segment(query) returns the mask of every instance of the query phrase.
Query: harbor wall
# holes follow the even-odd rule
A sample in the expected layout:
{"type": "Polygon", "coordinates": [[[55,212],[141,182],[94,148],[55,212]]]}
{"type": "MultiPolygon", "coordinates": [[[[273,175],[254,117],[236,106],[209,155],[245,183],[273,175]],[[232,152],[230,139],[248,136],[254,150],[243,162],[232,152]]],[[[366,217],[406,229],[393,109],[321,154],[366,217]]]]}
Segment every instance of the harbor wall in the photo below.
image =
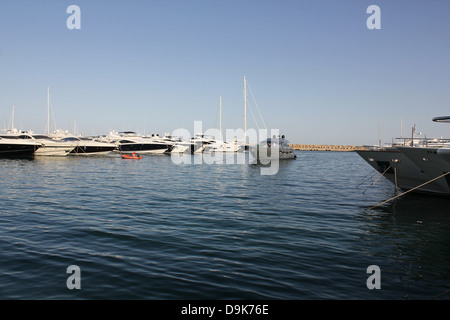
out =
{"type": "Polygon", "coordinates": [[[300,144],[290,144],[290,147],[295,150],[312,151],[334,151],[347,152],[359,150],[365,150],[366,148],[362,146],[339,145],[320,145],[300,144]]]}

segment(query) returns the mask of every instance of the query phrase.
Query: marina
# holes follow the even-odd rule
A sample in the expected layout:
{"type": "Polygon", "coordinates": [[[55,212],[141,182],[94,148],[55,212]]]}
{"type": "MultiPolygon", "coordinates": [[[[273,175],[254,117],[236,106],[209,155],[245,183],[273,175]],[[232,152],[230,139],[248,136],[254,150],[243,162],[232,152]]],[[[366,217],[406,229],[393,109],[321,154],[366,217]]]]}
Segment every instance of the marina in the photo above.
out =
{"type": "MultiPolygon", "coordinates": [[[[283,134],[254,143],[236,139],[228,143],[220,137],[198,134],[187,140],[167,134],[141,135],[131,130],[89,137],[78,136],[59,130],[44,136],[11,128],[0,135],[0,167],[3,209],[0,213],[0,258],[8,262],[0,267],[0,273],[5,275],[0,294],[5,299],[166,299],[170,300],[203,299],[433,299],[448,299],[449,295],[446,261],[450,261],[448,244],[438,242],[450,232],[448,209],[450,197],[450,139],[404,138],[385,146],[342,147],[318,146],[312,148],[290,143],[283,134]],[[75,296],[61,285],[53,275],[66,264],[83,269],[83,290],[75,296]],[[366,267],[375,265],[383,271],[383,290],[375,292],[368,288],[366,267]],[[30,285],[25,286],[21,278],[27,278],[30,285]],[[45,286],[42,279],[51,279],[45,286]]],[[[449,117],[435,117],[432,121],[445,122],[449,117]]]]}
{"type": "MultiPolygon", "coordinates": [[[[83,290],[75,295],[77,299],[166,299],[170,300],[205,299],[448,299],[449,293],[445,262],[450,260],[448,243],[438,243],[450,230],[448,207],[450,199],[450,140],[411,137],[383,146],[317,146],[293,144],[283,135],[276,135],[253,144],[244,139],[223,140],[221,134],[217,137],[200,133],[187,140],[167,134],[142,135],[132,131],[112,131],[108,134],[86,137],[59,130],[43,135],[11,128],[0,135],[0,167],[3,209],[0,213],[0,258],[8,262],[0,267],[0,273],[5,275],[0,294],[4,299],[62,299],[75,298],[52,275],[65,264],[83,269],[83,290]],[[365,282],[369,265],[383,269],[383,291],[373,292],[365,282]],[[41,279],[52,279],[44,287],[41,279]],[[27,287],[20,278],[28,278],[27,287]]],[[[435,117],[434,122],[446,122],[450,117],[435,117]]]]}

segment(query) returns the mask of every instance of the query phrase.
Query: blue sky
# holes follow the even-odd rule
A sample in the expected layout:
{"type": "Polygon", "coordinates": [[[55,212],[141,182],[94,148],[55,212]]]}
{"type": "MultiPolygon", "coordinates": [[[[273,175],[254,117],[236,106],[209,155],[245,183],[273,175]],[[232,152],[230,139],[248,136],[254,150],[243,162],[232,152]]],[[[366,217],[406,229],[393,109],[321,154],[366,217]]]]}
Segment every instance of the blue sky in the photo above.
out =
{"type": "MultiPolygon", "coordinates": [[[[202,120],[205,129],[219,126],[219,97],[222,96],[222,128],[244,128],[243,77],[247,77],[248,83],[268,128],[279,129],[294,143],[345,144],[357,145],[378,143],[380,122],[383,143],[400,135],[400,125],[403,118],[404,133],[409,135],[412,125],[428,136],[450,136],[450,126],[431,122],[434,116],[450,115],[450,2],[442,0],[423,1],[303,0],[228,0],[64,1],[21,1],[1,0],[0,5],[0,129],[8,125],[13,104],[15,108],[15,128],[43,132],[46,124],[47,87],[50,87],[51,104],[57,129],[75,130],[86,135],[107,133],[111,130],[134,130],[143,133],[170,133],[181,127],[193,132],[194,121],[202,120]],[[66,27],[67,7],[74,4],[81,8],[81,30],[70,30],[66,27]],[[374,4],[381,8],[381,30],[370,30],[366,27],[367,7],[374,4]]],[[[256,128],[249,108],[247,127],[256,128]]],[[[248,101],[254,106],[251,94],[248,101]]]]}

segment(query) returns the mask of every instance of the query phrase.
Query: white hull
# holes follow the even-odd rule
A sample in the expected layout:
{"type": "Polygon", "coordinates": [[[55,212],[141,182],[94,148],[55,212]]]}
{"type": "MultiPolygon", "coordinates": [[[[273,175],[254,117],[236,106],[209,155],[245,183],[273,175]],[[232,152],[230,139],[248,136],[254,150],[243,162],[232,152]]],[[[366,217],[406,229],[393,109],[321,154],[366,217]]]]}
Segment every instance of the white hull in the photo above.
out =
{"type": "Polygon", "coordinates": [[[185,153],[200,154],[204,152],[206,148],[214,144],[215,142],[216,141],[211,138],[207,138],[202,135],[197,135],[197,136],[193,138],[188,141],[185,141],[179,142],[175,144],[170,152],[173,153],[185,153]]]}
{"type": "Polygon", "coordinates": [[[161,138],[156,136],[152,137],[144,137],[135,133],[131,131],[127,131],[125,132],[118,132],[120,133],[111,132],[108,137],[108,140],[115,144],[117,147],[117,151],[124,153],[132,153],[134,152],[138,154],[160,154],[168,152],[173,146],[174,142],[170,141],[167,137],[161,138]]]}
{"type": "Polygon", "coordinates": [[[175,145],[171,152],[172,153],[190,153],[190,145],[186,145],[180,143],[175,145]]]}
{"type": "Polygon", "coordinates": [[[73,149],[73,147],[63,147],[65,146],[57,147],[53,147],[43,146],[45,147],[41,147],[35,152],[35,156],[54,156],[63,157],[68,155],[73,149]]]}
{"type": "Polygon", "coordinates": [[[203,152],[216,152],[231,153],[242,152],[243,150],[236,142],[231,143],[223,141],[218,141],[214,143],[209,145],[208,145],[204,148],[203,152]]]}
{"type": "Polygon", "coordinates": [[[163,154],[167,152],[167,149],[148,150],[140,150],[132,151],[134,150],[126,151],[122,151],[118,149],[113,152],[116,153],[122,154],[120,153],[129,154],[135,152],[136,154],[143,155],[159,154],[163,154]]]}
{"type": "Polygon", "coordinates": [[[86,153],[88,152],[69,153],[68,156],[93,156],[91,157],[98,156],[104,156],[109,154],[113,151],[101,151],[97,152],[92,152],[86,153]]]}

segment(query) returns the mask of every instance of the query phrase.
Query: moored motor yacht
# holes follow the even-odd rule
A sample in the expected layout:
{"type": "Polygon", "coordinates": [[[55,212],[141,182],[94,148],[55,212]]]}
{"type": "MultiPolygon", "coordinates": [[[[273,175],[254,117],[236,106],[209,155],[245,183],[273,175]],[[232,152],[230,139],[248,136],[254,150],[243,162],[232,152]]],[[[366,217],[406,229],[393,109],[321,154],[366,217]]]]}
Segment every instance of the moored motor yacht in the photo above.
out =
{"type": "Polygon", "coordinates": [[[290,146],[284,135],[280,136],[274,136],[271,138],[266,139],[255,145],[250,146],[250,152],[256,162],[265,163],[269,161],[276,160],[295,159],[296,157],[294,151],[290,146]]]}
{"type": "Polygon", "coordinates": [[[181,141],[176,143],[171,152],[174,153],[189,153],[194,154],[203,153],[208,146],[216,142],[213,136],[209,136],[202,134],[198,134],[187,141],[181,141]]]}
{"type": "Polygon", "coordinates": [[[116,149],[116,145],[112,143],[107,142],[99,141],[94,138],[78,136],[73,135],[67,132],[56,131],[50,136],[53,138],[68,144],[74,148],[69,152],[68,156],[95,156],[106,155],[116,149]]]}
{"type": "Polygon", "coordinates": [[[243,147],[239,144],[238,143],[236,139],[232,142],[221,140],[217,140],[212,143],[208,145],[204,148],[204,152],[216,152],[233,153],[240,152],[244,151],[243,147]]]}
{"type": "MultiPolygon", "coordinates": [[[[450,171],[450,145],[448,139],[429,139],[417,138],[413,136],[409,138],[396,139],[397,141],[386,147],[373,147],[366,150],[359,150],[355,152],[376,170],[401,190],[446,195],[450,194],[450,177],[443,174],[450,171]]],[[[433,118],[433,121],[436,121],[445,117],[433,118]]]]}
{"type": "Polygon", "coordinates": [[[159,139],[155,139],[150,136],[144,137],[132,131],[127,131],[116,133],[113,131],[109,133],[108,139],[114,143],[117,147],[116,151],[123,153],[123,152],[127,153],[134,152],[141,154],[161,154],[166,152],[171,149],[173,144],[166,141],[162,141],[159,139]]]}
{"type": "Polygon", "coordinates": [[[4,138],[0,137],[0,158],[27,158],[34,157],[35,153],[41,146],[41,144],[37,142],[31,140],[17,139],[4,138]]]}
{"type": "Polygon", "coordinates": [[[69,156],[85,156],[106,155],[115,150],[117,148],[114,144],[103,142],[97,141],[93,139],[86,137],[77,137],[74,136],[70,137],[66,137],[61,139],[61,141],[69,142],[73,143],[75,147],[73,149],[69,154],[69,156]]]}
{"type": "Polygon", "coordinates": [[[37,143],[42,144],[40,148],[35,151],[35,156],[66,156],[75,148],[72,144],[57,139],[53,139],[46,135],[36,134],[29,131],[27,132],[11,132],[6,135],[1,136],[5,138],[17,139],[21,139],[29,141],[34,141],[37,143]]]}
{"type": "Polygon", "coordinates": [[[450,195],[450,178],[448,175],[444,176],[444,174],[450,172],[450,163],[447,158],[447,154],[448,148],[430,147],[408,147],[398,147],[401,153],[414,163],[427,178],[422,183],[427,183],[423,188],[427,187],[429,185],[439,185],[440,189],[436,191],[432,190],[435,193],[450,195]],[[435,181],[428,183],[427,182],[437,178],[435,181]],[[442,179],[437,177],[442,176],[442,179]]]}
{"type": "Polygon", "coordinates": [[[423,185],[425,183],[431,179],[429,175],[424,172],[418,165],[403,153],[401,151],[398,146],[390,146],[392,147],[374,148],[366,150],[356,150],[356,153],[371,166],[398,188],[407,191],[416,188],[421,185],[423,186],[415,190],[418,192],[445,194],[445,189],[436,182],[433,182],[423,185]]]}

